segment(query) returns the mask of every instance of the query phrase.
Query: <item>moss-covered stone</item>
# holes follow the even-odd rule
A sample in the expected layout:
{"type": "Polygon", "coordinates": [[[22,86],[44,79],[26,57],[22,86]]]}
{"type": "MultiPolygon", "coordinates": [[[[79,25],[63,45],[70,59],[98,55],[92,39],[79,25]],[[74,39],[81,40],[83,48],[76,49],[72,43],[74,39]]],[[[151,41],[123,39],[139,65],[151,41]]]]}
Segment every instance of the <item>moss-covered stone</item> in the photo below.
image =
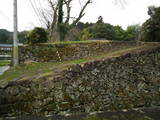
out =
{"type": "Polygon", "coordinates": [[[23,63],[24,61],[29,59],[30,60],[41,62],[60,61],[65,61],[78,59],[89,58],[89,57],[101,55],[107,52],[111,52],[122,49],[129,48],[135,46],[139,46],[139,44],[135,42],[125,42],[109,41],[105,40],[107,41],[95,41],[75,43],[71,44],[72,43],[59,44],[61,43],[53,44],[42,44],[34,46],[25,46],[20,48],[20,62],[23,63]]]}

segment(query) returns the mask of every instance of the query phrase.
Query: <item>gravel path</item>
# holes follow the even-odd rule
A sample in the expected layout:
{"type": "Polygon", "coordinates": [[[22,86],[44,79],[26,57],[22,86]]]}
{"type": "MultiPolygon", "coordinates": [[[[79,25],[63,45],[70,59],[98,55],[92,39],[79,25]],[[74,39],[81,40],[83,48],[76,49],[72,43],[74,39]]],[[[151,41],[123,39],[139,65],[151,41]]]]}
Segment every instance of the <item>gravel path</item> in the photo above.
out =
{"type": "Polygon", "coordinates": [[[11,67],[7,66],[2,66],[4,67],[0,67],[0,75],[2,75],[2,74],[11,67]]]}

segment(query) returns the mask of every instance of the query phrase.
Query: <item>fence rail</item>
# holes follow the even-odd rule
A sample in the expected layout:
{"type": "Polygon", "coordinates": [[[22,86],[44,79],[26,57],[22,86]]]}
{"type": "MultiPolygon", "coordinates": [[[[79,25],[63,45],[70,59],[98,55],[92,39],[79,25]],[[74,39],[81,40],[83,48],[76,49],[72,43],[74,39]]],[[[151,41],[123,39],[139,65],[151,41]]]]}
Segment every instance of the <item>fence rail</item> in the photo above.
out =
{"type": "Polygon", "coordinates": [[[12,56],[12,44],[0,44],[0,60],[11,60],[12,56]]]}

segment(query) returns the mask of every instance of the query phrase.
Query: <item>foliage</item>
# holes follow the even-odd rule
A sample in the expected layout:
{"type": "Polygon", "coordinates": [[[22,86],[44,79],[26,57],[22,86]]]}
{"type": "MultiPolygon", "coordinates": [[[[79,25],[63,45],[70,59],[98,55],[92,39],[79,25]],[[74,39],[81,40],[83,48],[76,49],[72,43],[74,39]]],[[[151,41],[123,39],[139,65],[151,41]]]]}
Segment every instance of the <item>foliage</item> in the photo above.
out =
{"type": "Polygon", "coordinates": [[[96,24],[83,30],[81,37],[81,40],[94,39],[104,39],[113,40],[115,35],[114,27],[112,25],[105,23],[96,23],[96,24]]]}
{"type": "Polygon", "coordinates": [[[74,27],[70,29],[69,29],[66,35],[64,40],[67,41],[79,41],[79,38],[81,31],[79,28],[75,27],[74,27]]]}
{"type": "MultiPolygon", "coordinates": [[[[12,44],[13,42],[13,32],[9,32],[9,31],[4,29],[0,29],[0,43],[8,44],[12,44]]],[[[21,31],[23,32],[19,32],[18,35],[19,43],[26,43],[27,41],[26,36],[28,32],[26,31],[21,31]]]]}
{"type": "Polygon", "coordinates": [[[78,29],[82,30],[86,28],[90,27],[94,25],[94,23],[90,23],[86,22],[87,23],[79,22],[78,22],[76,26],[78,29]]]}
{"type": "Polygon", "coordinates": [[[103,21],[103,17],[101,16],[99,16],[98,19],[97,23],[105,23],[103,21]]]}
{"type": "Polygon", "coordinates": [[[38,27],[35,28],[27,34],[27,43],[30,44],[34,44],[43,43],[47,42],[47,33],[45,29],[38,27]]]}
{"type": "Polygon", "coordinates": [[[20,31],[18,35],[19,43],[27,43],[27,37],[28,31],[22,31],[21,33],[20,31]]]}
{"type": "MultiPolygon", "coordinates": [[[[110,24],[106,23],[103,22],[103,18],[104,17],[100,16],[99,15],[98,20],[95,24],[92,24],[86,28],[84,28],[81,34],[81,35],[80,39],[82,40],[93,39],[98,39],[96,40],[100,39],[115,40],[122,40],[126,41],[135,40],[137,39],[139,35],[140,27],[139,25],[132,25],[127,27],[127,30],[122,30],[124,29],[120,26],[114,26],[110,24]]],[[[84,24],[80,23],[79,24],[81,25],[79,25],[81,29],[85,26],[84,24]]]]}
{"type": "Polygon", "coordinates": [[[83,40],[88,40],[92,38],[93,38],[94,34],[93,36],[92,29],[91,28],[87,28],[82,31],[80,40],[85,41],[83,40]]]}
{"type": "Polygon", "coordinates": [[[64,41],[67,34],[67,33],[71,32],[69,31],[71,28],[72,27],[67,24],[61,23],[59,26],[59,31],[58,29],[59,35],[60,38],[61,36],[60,41],[64,41]]]}
{"type": "Polygon", "coordinates": [[[11,45],[12,41],[13,33],[10,32],[4,29],[0,29],[0,43],[8,43],[9,44],[10,43],[11,45]]]}
{"type": "Polygon", "coordinates": [[[138,25],[130,25],[132,26],[128,26],[126,32],[125,38],[124,38],[126,41],[137,40],[140,32],[141,27],[138,25]]]}
{"type": "MultiPolygon", "coordinates": [[[[56,0],[58,1],[52,0],[48,0],[47,3],[49,7],[48,8],[48,9],[42,7],[40,13],[40,14],[42,17],[42,19],[41,20],[45,22],[46,26],[48,29],[49,35],[48,33],[49,42],[62,41],[64,41],[66,36],[68,33],[70,29],[66,29],[66,26],[70,24],[72,26],[71,28],[75,27],[77,24],[85,14],[85,10],[88,6],[88,5],[92,3],[92,1],[90,0],[86,0],[82,5],[80,0],[79,2],[81,7],[81,9],[76,11],[77,17],[74,17],[71,15],[72,11],[72,3],[77,0],[56,0]],[[62,28],[65,28],[65,32],[63,31],[64,29],[62,28]]],[[[40,0],[38,3],[39,4],[41,4],[40,0]]]]}
{"type": "Polygon", "coordinates": [[[115,38],[114,36],[115,40],[125,40],[126,33],[125,29],[124,31],[121,26],[116,26],[114,27],[115,33],[115,38]]]}
{"type": "Polygon", "coordinates": [[[115,40],[126,41],[137,40],[139,35],[140,29],[141,27],[138,25],[132,25],[127,27],[127,30],[125,30],[120,26],[114,26],[110,24],[101,22],[100,21],[96,23],[91,26],[90,26],[87,28],[85,28],[82,30],[80,40],[97,39],[97,40],[100,39],[115,40]]]}
{"type": "Polygon", "coordinates": [[[143,24],[141,32],[141,36],[140,40],[144,41],[148,41],[159,42],[160,40],[160,21],[159,23],[160,19],[160,7],[157,7],[157,8],[153,6],[152,6],[148,8],[148,13],[150,16],[150,18],[143,24]]]}

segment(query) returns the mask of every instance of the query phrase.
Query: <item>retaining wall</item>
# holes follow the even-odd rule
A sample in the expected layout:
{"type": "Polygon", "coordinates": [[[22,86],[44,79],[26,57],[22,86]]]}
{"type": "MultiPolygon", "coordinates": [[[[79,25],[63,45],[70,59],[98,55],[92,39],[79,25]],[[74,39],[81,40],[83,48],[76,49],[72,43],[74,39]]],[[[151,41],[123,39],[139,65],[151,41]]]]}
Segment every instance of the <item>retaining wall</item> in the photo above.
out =
{"type": "Polygon", "coordinates": [[[30,46],[25,46],[20,48],[20,55],[19,53],[20,58],[19,59],[22,64],[25,60],[30,60],[40,62],[49,62],[60,61],[60,59],[63,61],[74,60],[79,59],[86,58],[94,56],[97,56],[105,53],[109,53],[114,51],[126,48],[134,47],[135,46],[139,46],[140,43],[132,42],[125,42],[113,41],[109,41],[105,40],[107,41],[96,41],[77,43],[73,43],[49,44],[45,44],[30,46]]]}
{"type": "Polygon", "coordinates": [[[38,81],[34,81],[29,80],[25,81],[13,81],[4,86],[0,86],[0,115],[2,115],[10,113],[18,115],[26,114],[42,114],[40,115],[49,114],[76,113],[83,112],[102,111],[113,110],[128,109],[136,107],[160,106],[160,47],[152,48],[132,53],[129,53],[116,57],[100,60],[86,63],[82,65],[74,65],[67,70],[65,70],[56,75],[51,76],[42,78],[38,81]]]}

